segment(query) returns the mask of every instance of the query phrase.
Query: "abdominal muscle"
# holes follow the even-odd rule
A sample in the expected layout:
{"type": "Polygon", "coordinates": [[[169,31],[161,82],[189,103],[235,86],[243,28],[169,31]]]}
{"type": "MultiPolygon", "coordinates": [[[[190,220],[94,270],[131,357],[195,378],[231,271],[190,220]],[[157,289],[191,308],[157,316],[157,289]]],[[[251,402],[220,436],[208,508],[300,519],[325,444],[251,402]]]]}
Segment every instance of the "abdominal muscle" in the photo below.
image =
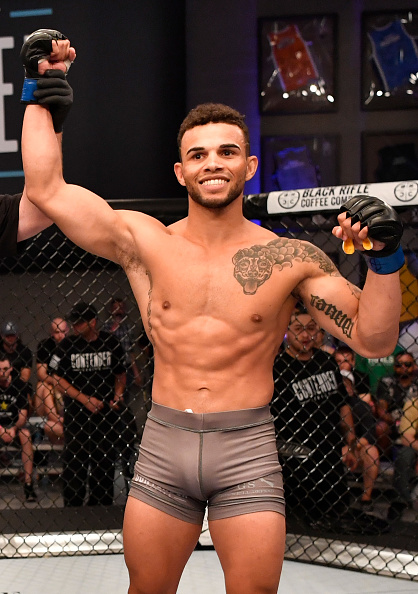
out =
{"type": "Polygon", "coordinates": [[[277,332],[267,331],[262,328],[253,329],[245,328],[245,333],[221,321],[202,318],[175,329],[153,327],[155,365],[153,385],[153,400],[162,405],[181,410],[189,409],[196,413],[212,412],[262,407],[270,402],[273,390],[272,366],[281,340],[277,332]]]}

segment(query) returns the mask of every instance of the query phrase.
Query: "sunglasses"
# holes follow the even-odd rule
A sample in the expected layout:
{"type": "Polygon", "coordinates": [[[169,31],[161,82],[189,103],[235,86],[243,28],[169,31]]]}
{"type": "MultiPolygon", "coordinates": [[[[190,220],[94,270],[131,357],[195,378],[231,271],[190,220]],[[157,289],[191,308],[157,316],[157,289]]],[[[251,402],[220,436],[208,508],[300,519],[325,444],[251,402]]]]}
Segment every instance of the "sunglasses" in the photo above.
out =
{"type": "Polygon", "coordinates": [[[397,362],[396,364],[395,362],[395,367],[401,367],[403,366],[407,368],[408,369],[412,367],[413,367],[414,364],[411,362],[397,362]]]}

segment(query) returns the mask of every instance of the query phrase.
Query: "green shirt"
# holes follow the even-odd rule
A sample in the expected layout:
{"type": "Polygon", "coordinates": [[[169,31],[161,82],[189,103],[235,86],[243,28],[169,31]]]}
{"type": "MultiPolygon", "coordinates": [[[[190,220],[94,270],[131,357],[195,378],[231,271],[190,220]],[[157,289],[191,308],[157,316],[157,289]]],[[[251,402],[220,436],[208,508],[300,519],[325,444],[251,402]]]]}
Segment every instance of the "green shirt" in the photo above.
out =
{"type": "Polygon", "coordinates": [[[355,366],[356,370],[369,375],[370,385],[370,390],[373,396],[376,394],[376,390],[377,384],[380,378],[386,375],[393,375],[394,371],[394,363],[396,355],[404,350],[401,346],[397,345],[392,354],[386,357],[374,359],[370,359],[359,356],[361,355],[356,355],[355,366]]]}

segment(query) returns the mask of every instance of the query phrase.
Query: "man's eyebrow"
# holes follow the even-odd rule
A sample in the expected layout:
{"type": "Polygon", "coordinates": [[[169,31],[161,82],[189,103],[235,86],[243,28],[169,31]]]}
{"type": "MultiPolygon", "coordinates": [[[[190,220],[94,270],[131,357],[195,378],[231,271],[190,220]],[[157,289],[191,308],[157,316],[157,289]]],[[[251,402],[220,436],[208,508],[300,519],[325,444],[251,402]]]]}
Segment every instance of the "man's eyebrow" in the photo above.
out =
{"type": "Polygon", "coordinates": [[[204,149],[204,147],[193,147],[189,149],[186,154],[188,154],[192,152],[196,152],[203,151],[204,149]]]}
{"type": "MultiPolygon", "coordinates": [[[[235,148],[241,151],[241,147],[237,144],[233,143],[227,143],[220,145],[219,149],[220,148],[224,149],[227,148],[235,148]]],[[[186,155],[192,152],[197,152],[204,151],[206,147],[191,147],[186,153],[186,155]]]]}
{"type": "Polygon", "coordinates": [[[241,150],[241,147],[238,145],[234,143],[226,143],[228,144],[224,144],[220,145],[220,148],[236,148],[240,150],[241,150]]]}

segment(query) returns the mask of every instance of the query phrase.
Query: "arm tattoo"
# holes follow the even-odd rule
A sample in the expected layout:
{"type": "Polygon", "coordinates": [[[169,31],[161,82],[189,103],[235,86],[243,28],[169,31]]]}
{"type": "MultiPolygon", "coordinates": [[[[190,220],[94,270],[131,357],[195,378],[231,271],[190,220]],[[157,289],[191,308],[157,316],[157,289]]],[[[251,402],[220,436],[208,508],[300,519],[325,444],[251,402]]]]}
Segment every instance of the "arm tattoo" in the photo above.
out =
{"type": "Polygon", "coordinates": [[[311,294],[310,299],[310,304],[318,310],[324,312],[325,315],[330,317],[331,320],[333,320],[337,327],[341,328],[343,334],[350,338],[354,324],[351,318],[350,318],[333,304],[328,303],[323,299],[316,295],[311,294]]]}
{"type": "Polygon", "coordinates": [[[360,300],[360,298],[362,291],[357,286],[352,284],[351,282],[347,281],[347,286],[348,286],[350,290],[352,295],[358,300],[360,300]]]}
{"type": "Polygon", "coordinates": [[[341,276],[330,258],[323,253],[320,249],[306,242],[299,240],[291,240],[287,238],[278,238],[265,245],[255,245],[249,248],[240,249],[233,257],[232,261],[234,265],[234,276],[242,286],[245,294],[255,294],[258,288],[271,277],[274,266],[278,266],[280,270],[293,266],[294,261],[299,262],[318,263],[320,269],[331,276],[341,276]]]}

